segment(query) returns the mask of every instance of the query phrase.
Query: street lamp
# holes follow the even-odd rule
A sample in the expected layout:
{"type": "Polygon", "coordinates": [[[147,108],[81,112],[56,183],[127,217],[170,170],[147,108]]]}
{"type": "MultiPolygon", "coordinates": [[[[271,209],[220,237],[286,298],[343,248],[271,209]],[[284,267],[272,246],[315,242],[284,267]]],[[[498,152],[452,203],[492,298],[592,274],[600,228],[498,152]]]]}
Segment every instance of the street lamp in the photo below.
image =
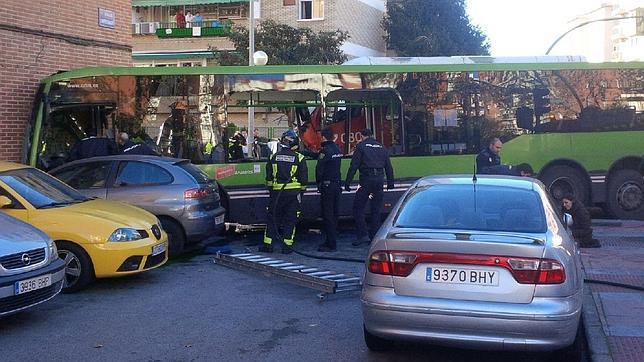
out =
{"type": "Polygon", "coordinates": [[[589,24],[597,22],[628,19],[639,18],[644,18],[644,16],[628,16],[626,17],[614,17],[598,19],[583,22],[572,28],[567,31],[557,38],[546,51],[545,55],[548,55],[557,43],[568,34],[576,29],[589,24]]]}
{"type": "Polygon", "coordinates": [[[262,66],[267,64],[268,60],[268,56],[265,52],[260,50],[253,53],[253,61],[254,65],[258,66],[262,66]]]}

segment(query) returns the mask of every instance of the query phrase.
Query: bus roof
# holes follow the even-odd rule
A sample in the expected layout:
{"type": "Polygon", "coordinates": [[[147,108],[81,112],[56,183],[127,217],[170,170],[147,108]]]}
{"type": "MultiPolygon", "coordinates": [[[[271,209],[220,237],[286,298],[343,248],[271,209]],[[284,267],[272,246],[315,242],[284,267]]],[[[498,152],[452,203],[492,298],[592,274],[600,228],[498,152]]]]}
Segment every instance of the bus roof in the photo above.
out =
{"type": "MultiPolygon", "coordinates": [[[[549,62],[540,61],[538,57],[533,57],[535,62],[520,61],[516,58],[493,58],[499,60],[494,62],[489,61],[491,57],[453,57],[461,59],[461,64],[456,59],[451,63],[442,62],[417,64],[413,63],[379,64],[374,65],[368,64],[357,65],[353,64],[337,65],[291,65],[241,66],[174,67],[90,67],[58,73],[43,79],[42,83],[48,83],[83,77],[119,75],[141,76],[182,75],[202,75],[206,74],[219,75],[281,74],[324,73],[381,73],[404,72],[434,72],[491,71],[534,70],[598,69],[644,69],[644,62],[619,62],[591,63],[580,61],[557,62],[553,60],[549,62]],[[504,59],[515,61],[513,62],[499,62],[504,59]],[[463,61],[467,58],[468,62],[463,61]]],[[[440,57],[450,59],[452,57],[440,57]]]]}
{"type": "Polygon", "coordinates": [[[347,65],[395,65],[399,64],[410,65],[443,64],[527,64],[554,63],[586,62],[586,58],[582,56],[531,56],[509,57],[477,56],[451,56],[449,57],[362,57],[354,58],[342,64],[347,65]]]}

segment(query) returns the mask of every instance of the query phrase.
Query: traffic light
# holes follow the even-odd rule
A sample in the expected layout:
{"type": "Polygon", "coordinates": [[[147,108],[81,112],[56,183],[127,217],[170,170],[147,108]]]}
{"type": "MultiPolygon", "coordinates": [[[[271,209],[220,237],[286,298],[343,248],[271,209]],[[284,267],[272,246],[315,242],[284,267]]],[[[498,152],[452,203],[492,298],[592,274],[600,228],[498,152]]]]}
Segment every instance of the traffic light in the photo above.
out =
{"type": "Polygon", "coordinates": [[[550,112],[551,110],[550,104],[550,100],[548,96],[550,93],[549,89],[545,88],[535,88],[533,91],[533,95],[534,113],[538,121],[541,116],[550,112]]]}
{"type": "Polygon", "coordinates": [[[534,129],[534,113],[532,109],[527,107],[520,107],[516,109],[516,119],[517,127],[523,129],[530,130],[530,131],[534,129]]]}

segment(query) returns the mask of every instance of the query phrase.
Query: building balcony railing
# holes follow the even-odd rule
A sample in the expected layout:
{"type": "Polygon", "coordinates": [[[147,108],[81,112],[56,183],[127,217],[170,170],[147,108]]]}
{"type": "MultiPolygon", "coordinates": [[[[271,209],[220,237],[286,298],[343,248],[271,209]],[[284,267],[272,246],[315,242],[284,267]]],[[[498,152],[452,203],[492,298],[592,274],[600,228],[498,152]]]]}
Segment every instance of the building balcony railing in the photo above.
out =
{"type": "Polygon", "coordinates": [[[200,22],[188,22],[184,23],[170,22],[158,22],[138,23],[132,24],[132,34],[155,34],[160,38],[202,37],[206,37],[227,36],[234,22],[227,20],[222,21],[218,20],[205,20],[200,22]]]}

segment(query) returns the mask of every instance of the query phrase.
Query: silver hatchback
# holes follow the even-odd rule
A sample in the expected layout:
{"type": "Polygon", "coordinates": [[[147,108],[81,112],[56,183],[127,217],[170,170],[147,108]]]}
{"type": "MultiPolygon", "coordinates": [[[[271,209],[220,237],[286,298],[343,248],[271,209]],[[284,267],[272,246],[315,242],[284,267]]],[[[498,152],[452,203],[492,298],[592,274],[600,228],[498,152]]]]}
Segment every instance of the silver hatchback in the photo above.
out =
{"type": "Polygon", "coordinates": [[[397,204],[377,234],[370,248],[361,299],[363,312],[365,342],[371,350],[381,350],[390,347],[392,340],[416,340],[463,348],[510,350],[556,350],[571,346],[576,340],[582,305],[582,288],[583,280],[578,249],[567,230],[558,206],[549,197],[543,185],[537,179],[496,176],[474,178],[470,176],[427,177],[416,181],[397,204]]]}
{"type": "Polygon", "coordinates": [[[169,237],[169,256],[178,256],[186,243],[197,242],[212,236],[221,234],[224,230],[225,209],[221,205],[218,184],[188,160],[154,156],[136,155],[119,155],[115,156],[96,157],[75,161],[54,169],[50,173],[87,196],[116,201],[126,202],[144,209],[157,216],[169,237]]]}

